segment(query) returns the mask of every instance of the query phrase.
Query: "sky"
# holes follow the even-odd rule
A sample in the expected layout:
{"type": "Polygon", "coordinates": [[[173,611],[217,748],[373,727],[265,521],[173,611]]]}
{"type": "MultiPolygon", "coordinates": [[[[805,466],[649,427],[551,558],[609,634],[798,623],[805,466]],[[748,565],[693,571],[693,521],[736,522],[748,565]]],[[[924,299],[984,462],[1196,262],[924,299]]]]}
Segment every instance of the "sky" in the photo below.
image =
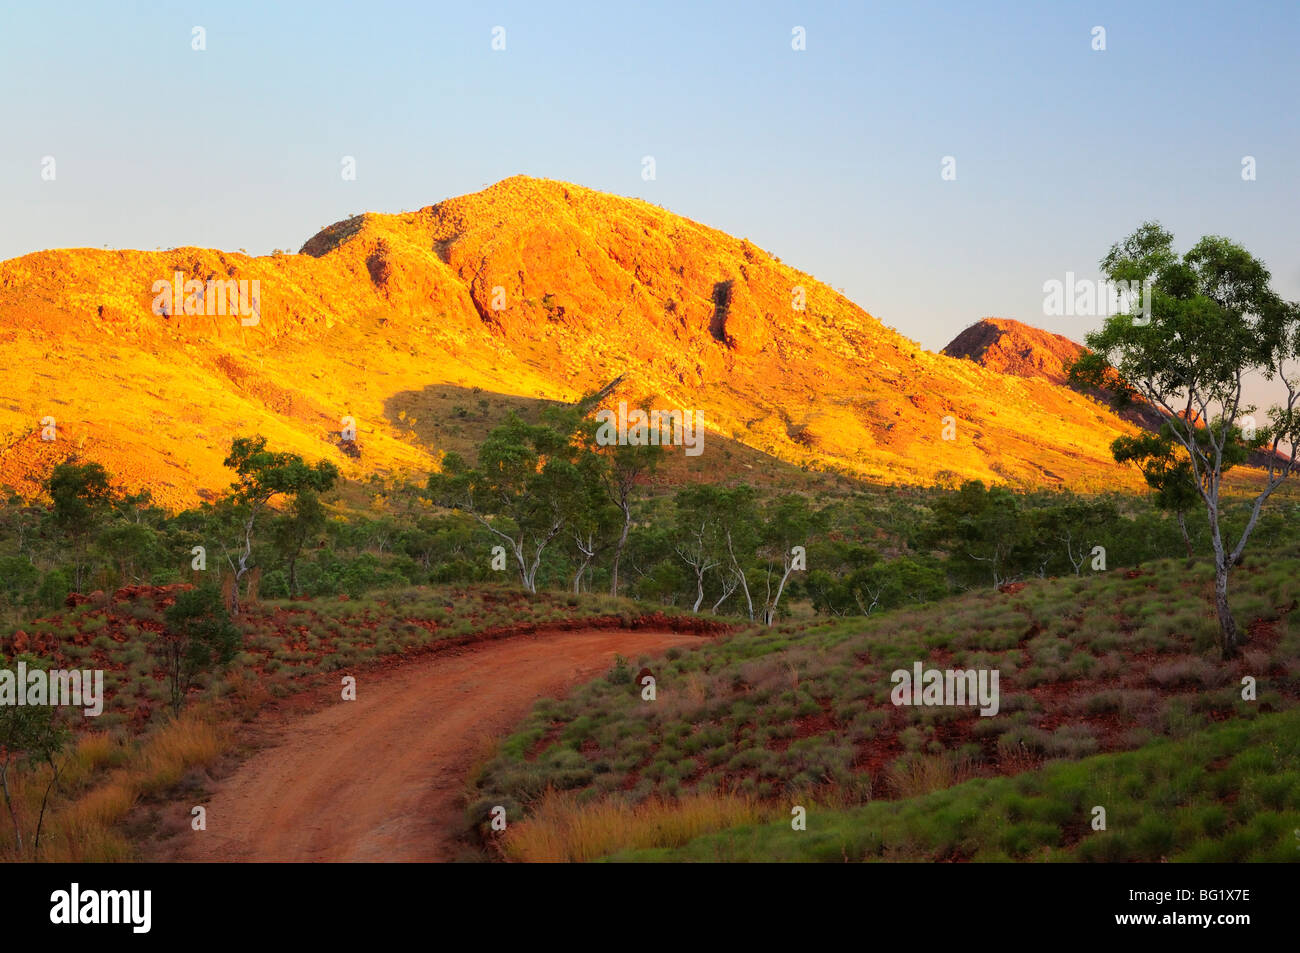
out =
{"type": "Polygon", "coordinates": [[[357,212],[417,209],[520,173],[563,180],[649,201],[752,242],[840,290],[884,322],[933,351],[984,315],[1015,318],[1081,340],[1102,318],[1045,315],[1044,282],[1093,276],[1108,247],[1151,218],[1171,229],[1181,251],[1206,234],[1226,234],[1269,265],[1279,293],[1300,300],[1300,2],[1229,2],[853,3],[396,3],[122,2],[0,5],[0,260],[51,247],[166,248],[192,244],[260,254],[297,249],[319,228],[357,212]],[[356,179],[342,177],[343,157],[355,158],[356,179]],[[1254,157],[1255,178],[1242,179],[1246,156],[1254,157]],[[654,179],[643,178],[645,156],[654,157],[654,179]]]}

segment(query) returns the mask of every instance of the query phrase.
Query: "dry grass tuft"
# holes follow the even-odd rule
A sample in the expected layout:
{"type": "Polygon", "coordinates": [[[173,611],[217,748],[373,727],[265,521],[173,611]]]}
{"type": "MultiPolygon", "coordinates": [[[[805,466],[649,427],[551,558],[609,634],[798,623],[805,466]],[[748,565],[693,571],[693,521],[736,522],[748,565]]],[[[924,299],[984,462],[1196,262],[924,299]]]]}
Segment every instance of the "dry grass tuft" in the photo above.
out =
{"type": "Polygon", "coordinates": [[[549,790],[530,817],[509,826],[500,843],[508,859],[526,862],[587,862],[622,850],[680,846],[699,835],[737,826],[772,820],[775,809],[736,795],[712,795],[696,794],[676,800],[650,800],[635,805],[615,800],[580,805],[571,794],[549,790]]]}
{"type": "Polygon", "coordinates": [[[887,779],[890,788],[898,798],[902,799],[924,795],[937,790],[943,790],[981,775],[978,766],[968,757],[955,758],[947,755],[900,758],[889,770],[887,779]]]}
{"type": "MultiPolygon", "coordinates": [[[[105,733],[93,734],[79,739],[66,760],[45,817],[37,860],[52,862],[114,862],[134,859],[132,847],[117,828],[141,797],[159,793],[179,781],[189,770],[213,764],[232,743],[232,733],[209,709],[195,708],[163,724],[131,745],[105,733]]],[[[11,861],[31,860],[32,842],[42,799],[50,779],[50,769],[44,766],[11,779],[20,824],[24,831],[24,853],[20,855],[11,836],[0,847],[0,860],[11,861]]]]}

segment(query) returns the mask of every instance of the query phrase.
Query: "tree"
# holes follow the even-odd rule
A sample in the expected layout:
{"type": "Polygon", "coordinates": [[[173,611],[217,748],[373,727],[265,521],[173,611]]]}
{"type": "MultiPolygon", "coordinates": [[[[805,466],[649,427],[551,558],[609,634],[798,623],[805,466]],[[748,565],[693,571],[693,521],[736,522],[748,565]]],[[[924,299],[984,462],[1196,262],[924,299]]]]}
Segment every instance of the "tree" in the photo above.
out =
{"type": "MultiPolygon", "coordinates": [[[[948,594],[948,588],[941,568],[928,559],[902,555],[885,561],[873,548],[846,541],[833,541],[816,547],[816,567],[809,570],[808,589],[814,609],[818,612],[836,616],[865,615],[913,603],[937,600],[948,594]]],[[[810,547],[810,561],[814,558],[810,547]]]]}
{"type": "Polygon", "coordinates": [[[138,522],[119,522],[102,530],[97,539],[97,547],[116,564],[121,585],[146,582],[152,570],[162,565],[166,560],[166,555],[159,543],[157,532],[147,524],[138,522]]]}
{"type": "Polygon", "coordinates": [[[772,625],[788,582],[797,565],[794,547],[804,546],[806,567],[806,548],[811,538],[825,529],[826,520],[824,514],[811,510],[806,499],[800,495],[790,494],[774,500],[762,511],[760,518],[762,526],[757,553],[764,567],[764,583],[763,620],[765,625],[772,625]]]}
{"type": "Polygon", "coordinates": [[[1028,565],[1026,558],[1026,544],[1029,538],[1020,503],[1012,491],[1000,485],[986,488],[980,480],[965,482],[956,493],[943,496],[933,505],[931,521],[919,535],[923,542],[948,549],[950,566],[966,579],[989,578],[995,588],[1004,585],[1023,573],[1028,565]]]}
{"type": "MultiPolygon", "coordinates": [[[[695,586],[695,597],[691,611],[698,613],[705,597],[706,579],[710,571],[722,565],[727,558],[726,541],[722,515],[727,503],[727,490],[707,484],[696,484],[681,488],[674,497],[675,515],[673,539],[674,551],[689,570],[695,586]]],[[[724,598],[735,590],[733,585],[729,591],[724,591],[724,598]]],[[[713,606],[715,612],[723,600],[713,606]]]]}
{"type": "MultiPolygon", "coordinates": [[[[11,771],[23,764],[32,765],[43,762],[50,766],[51,777],[43,796],[32,845],[34,858],[39,847],[39,838],[50,793],[58,781],[61,765],[56,758],[66,745],[69,733],[58,717],[58,707],[51,705],[1,705],[0,710],[0,787],[12,822],[16,850],[21,854],[23,850],[22,828],[10,783],[11,771]]],[[[44,667],[48,661],[35,656],[21,655],[29,671],[44,667]]]]}
{"type": "Polygon", "coordinates": [[[739,587],[745,601],[747,618],[752,622],[756,619],[752,594],[746,569],[752,563],[755,552],[761,540],[759,517],[755,489],[747,484],[741,484],[730,489],[719,489],[716,504],[717,530],[725,543],[725,564],[732,576],[732,582],[739,587]]]}
{"type": "Polygon", "coordinates": [[[0,556],[0,596],[7,605],[18,605],[31,599],[40,579],[40,572],[26,556],[0,556]]]}
{"type": "Polygon", "coordinates": [[[632,512],[631,501],[636,488],[642,481],[652,475],[662,461],[664,451],[661,446],[647,445],[614,444],[604,448],[608,458],[608,464],[603,475],[605,491],[609,499],[619,510],[622,516],[620,536],[615,544],[611,573],[611,596],[618,596],[620,567],[632,524],[632,512]]]}
{"type": "Polygon", "coordinates": [[[1077,576],[1081,575],[1084,566],[1088,564],[1097,546],[1110,536],[1120,517],[1115,502],[1107,498],[1079,498],[1068,492],[1048,494],[1025,514],[1027,532],[1025,542],[1026,555],[1038,577],[1043,578],[1056,568],[1058,558],[1063,550],[1070,569],[1077,576]]]}
{"type": "Polygon", "coordinates": [[[849,539],[831,538],[809,548],[810,559],[813,563],[808,572],[807,590],[815,612],[838,616],[855,614],[855,609],[866,615],[866,607],[857,605],[851,580],[878,562],[880,555],[874,548],[849,539]]]}
{"type": "Polygon", "coordinates": [[[266,438],[259,435],[251,438],[243,437],[233,439],[230,453],[223,465],[235,470],[239,478],[231,487],[227,500],[241,510],[243,517],[243,549],[236,567],[232,559],[232,568],[236,568],[233,612],[238,615],[239,607],[238,597],[240,581],[251,568],[249,563],[252,553],[254,526],[259,515],[275,496],[286,494],[296,496],[305,492],[322,493],[332,488],[339,475],[337,468],[328,461],[319,461],[314,465],[308,464],[296,453],[266,451],[266,438]]]}
{"type": "Polygon", "coordinates": [[[474,557],[482,555],[487,535],[471,521],[460,515],[431,516],[422,514],[415,518],[414,525],[404,529],[396,546],[422,568],[433,582],[481,581],[490,571],[482,560],[474,557]]]}
{"type": "Polygon", "coordinates": [[[167,675],[173,713],[179,713],[197,676],[228,664],[237,652],[240,644],[240,634],[226,610],[220,591],[215,585],[178,591],[175,603],[164,611],[165,631],[155,638],[155,649],[167,675]]]}
{"type": "Polygon", "coordinates": [[[74,566],[74,586],[77,592],[82,588],[88,543],[114,504],[114,496],[107,471],[98,463],[77,464],[74,460],[55,465],[44,485],[53,502],[51,518],[56,528],[73,542],[76,555],[74,566]]]}
{"type": "MultiPolygon", "coordinates": [[[[632,488],[626,473],[616,472],[616,465],[626,472],[645,465],[632,461],[641,459],[618,454],[619,450],[639,450],[644,448],[615,445],[603,446],[596,441],[596,421],[580,416],[587,408],[581,403],[555,418],[572,432],[569,443],[577,473],[566,531],[575,568],[572,583],[573,592],[578,593],[588,569],[597,557],[612,548],[621,549],[625,543],[630,524],[630,504],[632,488]],[[620,501],[620,485],[623,494],[620,501]]],[[[615,552],[616,565],[621,553],[615,552]]]]}
{"type": "Polygon", "coordinates": [[[0,534],[14,542],[13,556],[31,556],[31,545],[42,520],[46,516],[46,512],[42,507],[28,505],[16,494],[5,497],[10,488],[0,486],[0,499],[7,499],[7,505],[0,506],[0,534]]]}
{"type": "MultiPolygon", "coordinates": [[[[1192,557],[1194,553],[1186,522],[1186,513],[1201,501],[1189,458],[1179,458],[1173,436],[1166,424],[1159,434],[1145,433],[1133,436],[1122,436],[1113,441],[1111,450],[1115,460],[1122,463],[1132,463],[1138,467],[1145,481],[1152,490],[1157,509],[1173,513],[1177,521],[1188,557],[1192,557]]],[[[1225,472],[1230,462],[1225,460],[1225,472]]]]}
{"type": "Polygon", "coordinates": [[[159,525],[166,517],[166,510],[153,504],[151,491],[146,487],[136,493],[124,492],[113,499],[113,510],[123,520],[134,523],[145,523],[155,526],[159,525]]]}
{"type": "MultiPolygon", "coordinates": [[[[635,487],[658,467],[663,455],[663,447],[648,444],[616,443],[602,445],[596,438],[597,426],[588,416],[606,397],[615,392],[626,378],[626,374],[621,374],[598,390],[585,395],[573,406],[572,412],[583,421],[579,424],[584,444],[594,450],[603,464],[599,471],[600,479],[609,501],[618,508],[622,516],[620,535],[613,544],[614,552],[611,570],[611,595],[617,597],[619,593],[620,569],[632,524],[632,511],[631,502],[635,487]]],[[[543,304],[550,310],[549,295],[543,297],[543,304]]],[[[579,542],[578,549],[583,552],[583,545],[579,542]]]]}
{"type": "Polygon", "coordinates": [[[314,536],[319,535],[326,525],[326,513],[319,494],[309,486],[304,486],[293,496],[285,510],[274,522],[272,532],[274,544],[288,564],[290,595],[296,595],[300,590],[297,574],[297,561],[306,542],[314,536]]]}
{"type": "Polygon", "coordinates": [[[1097,385],[1110,367],[1148,403],[1166,416],[1168,432],[1190,469],[1192,480],[1206,511],[1215,563],[1215,599],[1223,658],[1236,657],[1241,639],[1228,602],[1229,576],[1239,562],[1266,502],[1296,468],[1295,446],[1300,435],[1300,378],[1286,365],[1300,356],[1300,303],[1285,301],[1269,287],[1271,276],[1266,267],[1240,246],[1220,236],[1205,237],[1180,258],[1173,249],[1173,236],[1152,221],[1112,247],[1100,265],[1113,282],[1150,282],[1130,313],[1115,314],[1085,340],[1092,350],[1077,361],[1071,376],[1075,381],[1097,385]],[[1227,467],[1250,451],[1265,450],[1264,486],[1250,503],[1246,524],[1234,541],[1226,537],[1223,525],[1223,476],[1227,467]],[[1267,410],[1268,424],[1261,426],[1252,418],[1257,408],[1243,402],[1243,387],[1248,378],[1257,375],[1285,389],[1285,401],[1267,410]],[[1150,319],[1138,319],[1136,307],[1146,305],[1150,319]]]}
{"type": "Polygon", "coordinates": [[[498,539],[507,544],[513,556],[525,590],[536,593],[536,580],[544,550],[563,532],[586,497],[583,488],[592,470],[580,460],[588,451],[574,441],[578,419],[571,413],[559,414],[542,424],[532,426],[513,413],[489,433],[478,453],[478,466],[472,467],[457,453],[446,454],[442,472],[429,476],[428,491],[437,503],[469,514],[498,539]]]}
{"type": "Polygon", "coordinates": [[[70,583],[65,573],[58,569],[52,569],[43,576],[35,597],[36,604],[45,609],[55,609],[61,606],[70,591],[70,583]]]}
{"type": "Polygon", "coordinates": [[[877,610],[883,611],[910,603],[933,601],[948,595],[942,570],[912,557],[904,557],[881,561],[855,573],[847,581],[857,607],[866,616],[877,610]]]}
{"type": "Polygon", "coordinates": [[[744,484],[729,488],[705,484],[693,484],[682,488],[675,494],[674,549],[694,577],[696,595],[692,610],[698,612],[707,588],[706,581],[711,570],[722,596],[712,606],[714,612],[738,589],[745,598],[747,615],[751,622],[755,618],[752,595],[746,570],[751,566],[760,539],[758,510],[754,488],[744,484]]]}
{"type": "Polygon", "coordinates": [[[569,530],[575,551],[577,567],[573,579],[573,593],[580,593],[583,577],[593,560],[611,547],[615,547],[615,572],[621,548],[625,543],[629,526],[628,510],[622,509],[608,494],[609,465],[598,454],[588,454],[583,457],[578,491],[582,498],[578,500],[570,522],[569,530]]]}
{"type": "Polygon", "coordinates": [[[634,578],[629,590],[638,598],[657,601],[665,605],[675,605],[687,586],[686,574],[679,560],[676,549],[677,537],[674,527],[656,523],[650,523],[630,535],[623,564],[634,578]]]}

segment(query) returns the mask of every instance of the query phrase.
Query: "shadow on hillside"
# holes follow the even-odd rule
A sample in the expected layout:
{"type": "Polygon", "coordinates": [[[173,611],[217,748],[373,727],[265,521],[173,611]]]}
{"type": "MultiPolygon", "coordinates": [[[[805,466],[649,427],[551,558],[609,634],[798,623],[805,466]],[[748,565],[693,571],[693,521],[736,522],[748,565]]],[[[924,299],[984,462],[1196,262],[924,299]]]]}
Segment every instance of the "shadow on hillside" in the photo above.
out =
{"type": "MultiPolygon", "coordinates": [[[[561,402],[499,393],[475,387],[439,384],[416,390],[399,391],[385,401],[384,412],[389,423],[411,443],[435,452],[457,452],[473,463],[478,447],[493,427],[503,422],[512,410],[528,423],[541,423],[545,408],[562,406],[561,402]]],[[[706,417],[702,454],[688,458],[680,447],[669,447],[656,481],[669,485],[696,482],[725,483],[746,482],[761,486],[816,491],[842,491],[857,484],[847,478],[818,471],[807,471],[709,429],[706,417]]]]}

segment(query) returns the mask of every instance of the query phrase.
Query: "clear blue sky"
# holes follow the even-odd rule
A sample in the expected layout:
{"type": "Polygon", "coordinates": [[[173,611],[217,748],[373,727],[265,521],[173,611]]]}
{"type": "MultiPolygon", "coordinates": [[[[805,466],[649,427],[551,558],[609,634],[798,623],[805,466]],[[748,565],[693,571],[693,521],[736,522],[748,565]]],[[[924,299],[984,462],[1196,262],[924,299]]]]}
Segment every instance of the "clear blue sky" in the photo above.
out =
{"type": "Polygon", "coordinates": [[[120,2],[3,4],[0,15],[0,258],[67,245],[145,248],[198,245],[265,253],[278,246],[295,251],[318,228],[354,212],[416,209],[518,173],[557,178],[649,201],[752,241],[836,287],[892,326],[934,350],[981,315],[1009,316],[1079,338],[1098,321],[1042,316],[1042,283],[1070,271],[1091,276],[1107,247],[1148,217],[1162,220],[1185,248],[1204,233],[1227,234],[1267,262],[1283,295],[1300,299],[1300,4],[1295,2],[755,3],[425,3],[120,2]],[[357,180],[340,178],[342,156],[356,156],[357,180]],[[1257,181],[1241,180],[1241,159],[1256,157],[1257,181]],[[941,181],[940,162],[956,157],[957,181],[941,181]],[[643,155],[656,157],[656,181],[640,178],[643,155]],[[806,27],[807,51],[790,49],[795,25],[806,27]],[[1091,50],[1091,29],[1106,28],[1106,52],[1091,50]],[[56,157],[56,181],[41,181],[41,160],[56,157]],[[506,51],[491,50],[492,27],[506,29],[506,51]],[[206,51],[190,49],[195,25],[206,28],[206,51]]]}

